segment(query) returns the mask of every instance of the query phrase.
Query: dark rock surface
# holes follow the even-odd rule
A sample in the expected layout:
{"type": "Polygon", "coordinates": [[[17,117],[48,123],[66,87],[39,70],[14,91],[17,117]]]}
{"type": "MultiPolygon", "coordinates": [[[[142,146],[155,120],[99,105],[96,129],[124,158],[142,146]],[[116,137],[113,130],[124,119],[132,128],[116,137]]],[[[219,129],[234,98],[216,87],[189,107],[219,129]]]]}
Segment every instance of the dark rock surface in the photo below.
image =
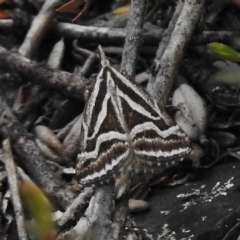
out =
{"type": "Polygon", "coordinates": [[[198,179],[193,182],[188,182],[183,185],[172,187],[168,187],[155,191],[148,199],[151,207],[150,211],[132,215],[137,225],[141,230],[143,228],[148,230],[148,233],[152,235],[152,239],[177,240],[237,240],[240,235],[240,204],[240,160],[231,159],[227,159],[208,169],[200,169],[198,179]]]}

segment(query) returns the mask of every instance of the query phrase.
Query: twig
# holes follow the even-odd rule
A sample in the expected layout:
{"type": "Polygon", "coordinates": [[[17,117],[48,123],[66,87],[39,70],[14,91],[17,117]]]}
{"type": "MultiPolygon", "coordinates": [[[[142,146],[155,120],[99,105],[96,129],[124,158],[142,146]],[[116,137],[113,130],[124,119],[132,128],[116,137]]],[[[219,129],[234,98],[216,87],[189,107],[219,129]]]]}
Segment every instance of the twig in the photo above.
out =
{"type": "Polygon", "coordinates": [[[56,8],[64,2],[63,0],[47,0],[42,7],[42,8],[38,14],[34,19],[29,30],[23,43],[19,49],[19,53],[24,56],[30,58],[38,47],[47,30],[48,30],[56,14],[56,8]]]}
{"type": "MultiPolygon", "coordinates": [[[[135,76],[135,71],[137,59],[141,42],[142,42],[142,31],[143,23],[145,8],[146,0],[131,0],[131,9],[130,16],[128,21],[127,30],[127,34],[124,47],[121,68],[121,72],[125,73],[128,76],[132,78],[135,76]]],[[[111,230],[108,235],[108,240],[113,239],[115,240],[122,239],[124,232],[127,217],[128,213],[128,193],[125,194],[116,205],[111,230]]]]}
{"type": "Polygon", "coordinates": [[[151,96],[159,101],[160,106],[165,107],[168,97],[170,91],[177,73],[179,65],[183,55],[184,50],[190,38],[196,24],[202,12],[205,0],[186,0],[181,13],[176,24],[171,36],[168,46],[165,51],[161,59],[157,64],[156,69],[158,71],[155,82],[153,78],[148,84],[147,89],[151,96]]]}
{"type": "Polygon", "coordinates": [[[88,220],[89,225],[91,226],[94,232],[94,235],[97,236],[98,240],[106,240],[107,237],[111,228],[112,223],[110,219],[111,219],[112,211],[114,210],[113,205],[113,200],[112,198],[114,189],[114,185],[110,185],[106,186],[102,186],[99,188],[95,190],[95,193],[94,198],[92,198],[88,208],[86,212],[86,217],[88,220]]]}
{"type": "Polygon", "coordinates": [[[60,167],[52,163],[51,165],[43,158],[39,149],[35,144],[32,135],[26,131],[26,130],[18,121],[7,104],[3,96],[3,94],[0,90],[0,129],[3,137],[11,139],[14,153],[17,155],[20,162],[22,166],[29,176],[41,186],[45,190],[48,195],[60,209],[65,209],[75,199],[75,195],[72,191],[70,187],[60,177],[60,167]]]}
{"type": "MultiPolygon", "coordinates": [[[[100,56],[97,52],[88,50],[88,49],[83,48],[79,47],[78,42],[78,40],[74,40],[72,44],[72,54],[75,59],[79,61],[77,62],[83,63],[81,62],[86,62],[85,59],[85,57],[89,58],[91,55],[95,55],[94,57],[100,61],[101,60],[100,56]]],[[[109,57],[107,58],[111,61],[110,62],[114,64],[114,63],[118,63],[119,62],[114,59],[115,58],[109,58],[109,57]]]]}
{"type": "Polygon", "coordinates": [[[91,199],[89,206],[85,213],[85,216],[81,218],[75,227],[70,231],[62,235],[64,239],[70,239],[67,237],[72,237],[72,239],[84,240],[91,237],[95,239],[102,240],[106,240],[110,229],[111,229],[111,215],[114,208],[112,207],[113,202],[112,198],[113,186],[111,187],[106,185],[100,187],[95,190],[95,194],[91,199]]]}
{"type": "Polygon", "coordinates": [[[193,36],[193,37],[190,42],[192,44],[206,44],[212,42],[233,43],[234,43],[234,41],[240,38],[240,34],[239,32],[225,31],[204,31],[200,34],[193,36]]]}
{"type": "MultiPolygon", "coordinates": [[[[73,38],[75,39],[77,38],[83,40],[91,40],[99,43],[106,42],[119,43],[123,43],[126,36],[126,32],[125,29],[119,28],[96,27],[90,26],[83,26],[67,23],[54,23],[53,26],[52,30],[55,31],[62,36],[69,38],[73,38]]],[[[163,30],[159,28],[159,29],[156,30],[146,31],[143,33],[143,39],[144,43],[146,43],[157,44],[161,38],[163,30]]]]}
{"type": "Polygon", "coordinates": [[[160,61],[165,49],[166,48],[170,38],[173,30],[180,14],[183,6],[183,2],[180,0],[179,0],[176,7],[175,11],[170,22],[169,23],[168,28],[164,31],[162,39],[159,45],[158,49],[156,53],[156,56],[154,60],[155,64],[156,64],[160,61]]]}
{"type": "Polygon", "coordinates": [[[64,127],[60,130],[58,131],[56,135],[59,140],[61,141],[65,139],[65,138],[68,134],[72,128],[76,123],[80,117],[79,115],[76,117],[64,127]]]}
{"type": "MultiPolygon", "coordinates": [[[[114,188],[114,184],[107,184],[109,185],[99,186],[95,191],[95,193],[91,200],[88,208],[85,214],[86,217],[82,217],[79,221],[77,225],[68,233],[64,234],[64,238],[77,236],[78,239],[85,239],[89,234],[93,232],[93,237],[97,236],[98,240],[103,239],[101,240],[112,239],[116,240],[122,238],[125,226],[127,214],[128,214],[128,194],[126,193],[117,205],[114,214],[114,223],[112,223],[112,217],[114,209],[113,202],[114,204],[113,194],[114,188]]],[[[126,41],[124,50],[125,56],[122,61],[123,63],[127,58],[127,63],[122,65],[122,70],[131,76],[133,76],[135,72],[136,61],[141,41],[141,32],[143,23],[145,0],[137,1],[139,0],[133,0],[132,3],[132,10],[131,16],[129,20],[128,27],[128,33],[126,41]],[[131,48],[130,55],[128,52],[129,48],[131,48]],[[133,33],[130,32],[134,29],[133,33]]]]}
{"type": "MultiPolygon", "coordinates": [[[[45,98],[46,100],[48,96],[50,91],[48,91],[42,87],[36,86],[32,86],[31,88],[31,92],[34,93],[34,97],[31,98],[31,99],[21,106],[21,110],[18,110],[18,120],[22,120],[27,117],[32,110],[37,108],[42,103],[45,98]]],[[[59,69],[62,62],[62,60],[64,52],[64,43],[62,39],[56,43],[55,44],[49,56],[48,62],[48,66],[53,69],[59,69]]],[[[15,102],[18,102],[18,99],[16,99],[15,102]]],[[[21,92],[21,89],[18,90],[21,92]]],[[[14,107],[13,108],[15,111],[14,107]]]]}
{"type": "Polygon", "coordinates": [[[146,4],[146,0],[132,0],[131,3],[131,9],[129,18],[126,30],[127,34],[126,35],[123,53],[122,57],[121,70],[122,73],[127,76],[131,79],[135,77],[135,72],[140,46],[142,42],[142,37],[144,17],[145,10],[146,4]]]}
{"type": "Polygon", "coordinates": [[[17,73],[25,82],[31,82],[43,86],[49,87],[49,88],[61,91],[69,96],[74,97],[78,99],[84,100],[84,94],[86,86],[92,83],[87,79],[81,76],[75,76],[67,72],[56,70],[51,69],[47,66],[28,59],[28,58],[23,57],[16,53],[12,53],[6,49],[0,46],[0,59],[1,69],[5,71],[11,72],[13,71],[17,73]]]}
{"type": "Polygon", "coordinates": [[[64,151],[64,155],[65,155],[71,158],[76,157],[79,151],[79,143],[81,134],[82,116],[83,115],[80,115],[77,120],[74,124],[70,130],[68,134],[65,138],[63,142],[63,144],[65,147],[64,151]]]}
{"type": "Polygon", "coordinates": [[[80,75],[86,77],[90,71],[93,66],[95,61],[97,57],[96,58],[96,53],[92,53],[87,59],[82,67],[78,73],[80,75]]]}
{"type": "Polygon", "coordinates": [[[124,234],[126,222],[126,219],[129,211],[128,210],[128,196],[126,196],[119,202],[116,205],[114,213],[112,227],[111,231],[108,236],[107,240],[113,240],[122,239],[124,234]]]}
{"type": "Polygon", "coordinates": [[[29,182],[32,186],[33,185],[35,184],[28,175],[24,172],[22,168],[18,167],[17,168],[17,172],[20,179],[21,180],[25,182],[29,182]]]}
{"type": "Polygon", "coordinates": [[[93,192],[93,189],[91,188],[85,188],[82,193],[80,193],[76,199],[73,202],[67,209],[63,214],[60,219],[57,220],[57,223],[60,228],[64,228],[64,226],[69,222],[67,221],[72,221],[77,220],[76,217],[77,215],[79,218],[79,214],[83,214],[86,206],[88,202],[92,196],[93,192]]]}
{"type": "Polygon", "coordinates": [[[0,29],[6,29],[4,30],[8,29],[12,29],[14,24],[14,23],[12,19],[1,19],[0,22],[0,29]]]}
{"type": "MultiPolygon", "coordinates": [[[[70,38],[74,39],[91,40],[92,42],[96,42],[96,45],[100,43],[108,42],[117,43],[123,43],[126,36],[126,30],[122,28],[95,27],[93,26],[84,26],[68,23],[58,23],[54,22],[50,27],[49,32],[56,32],[62,37],[70,38]]],[[[160,40],[162,35],[163,29],[160,28],[158,29],[145,30],[143,34],[143,43],[150,43],[156,45],[160,40]]],[[[11,30],[14,24],[12,19],[6,20],[0,19],[0,29],[6,29],[11,30]]],[[[20,27],[22,26],[17,26],[20,27]]]]}
{"type": "MultiPolygon", "coordinates": [[[[234,236],[233,235],[237,233],[239,231],[240,227],[240,222],[237,222],[227,233],[224,237],[223,240],[227,240],[232,239],[230,238],[234,236]]],[[[239,237],[238,238],[239,240],[239,237]]]]}
{"type": "Polygon", "coordinates": [[[48,66],[54,69],[60,69],[60,68],[62,61],[64,53],[65,47],[64,40],[62,39],[60,39],[54,46],[49,56],[48,62],[48,66]]]}
{"type": "Polygon", "coordinates": [[[25,227],[23,211],[20,198],[18,187],[18,182],[15,165],[13,159],[12,153],[11,150],[10,141],[11,140],[7,139],[2,142],[4,153],[5,158],[4,161],[7,174],[8,178],[9,185],[11,193],[12,201],[14,209],[16,220],[18,232],[19,239],[24,240],[28,240],[28,239],[25,227]]]}
{"type": "MultiPolygon", "coordinates": [[[[119,47],[113,46],[114,47],[108,46],[104,47],[102,47],[105,54],[108,55],[108,54],[121,55],[123,54],[123,47],[119,47]]],[[[146,45],[142,46],[141,44],[139,52],[145,55],[154,55],[156,53],[157,47],[158,46],[148,46],[146,45]]]]}

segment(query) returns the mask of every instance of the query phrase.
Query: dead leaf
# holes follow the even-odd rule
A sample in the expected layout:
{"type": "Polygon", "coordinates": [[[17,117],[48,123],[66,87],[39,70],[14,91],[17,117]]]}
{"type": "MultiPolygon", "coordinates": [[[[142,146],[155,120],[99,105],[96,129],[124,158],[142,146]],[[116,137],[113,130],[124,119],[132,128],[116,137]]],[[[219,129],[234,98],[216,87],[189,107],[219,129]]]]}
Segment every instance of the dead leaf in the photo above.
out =
{"type": "Polygon", "coordinates": [[[123,6],[116,9],[112,12],[114,15],[122,15],[128,13],[129,13],[130,9],[130,6],[128,5],[124,6],[123,6]]]}
{"type": "Polygon", "coordinates": [[[73,22],[80,18],[83,14],[84,13],[88,10],[90,4],[90,0],[72,0],[63,5],[55,11],[62,12],[67,12],[73,10],[74,10],[79,7],[83,5],[83,9],[82,10],[72,21],[73,22]]]}
{"type": "Polygon", "coordinates": [[[85,3],[85,0],[72,0],[68,2],[63,5],[56,10],[56,11],[61,12],[67,12],[73,10],[77,8],[85,3]]]}
{"type": "MultiPolygon", "coordinates": [[[[11,16],[6,12],[2,10],[0,10],[0,19],[11,19],[11,16]]],[[[0,3],[1,5],[1,2],[0,3]]],[[[1,1],[1,0],[0,0],[0,1],[1,1]]]]}

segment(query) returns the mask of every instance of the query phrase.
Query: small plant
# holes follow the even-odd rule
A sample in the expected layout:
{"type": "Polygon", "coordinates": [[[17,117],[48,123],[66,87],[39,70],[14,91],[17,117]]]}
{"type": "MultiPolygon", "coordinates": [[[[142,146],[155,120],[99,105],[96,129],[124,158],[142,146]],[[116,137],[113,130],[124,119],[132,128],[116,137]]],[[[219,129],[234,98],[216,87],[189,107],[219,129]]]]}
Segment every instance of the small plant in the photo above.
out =
{"type": "Polygon", "coordinates": [[[208,53],[215,57],[220,58],[224,60],[236,61],[240,61],[240,53],[232,48],[224,44],[216,42],[214,42],[207,44],[208,52],[208,53]]]}
{"type": "Polygon", "coordinates": [[[35,184],[27,182],[21,182],[19,185],[19,189],[22,201],[30,213],[33,219],[29,227],[30,233],[33,234],[36,239],[41,240],[55,240],[57,237],[55,224],[52,218],[52,207],[50,203],[40,188],[38,188],[35,184]]]}
{"type": "MultiPolygon", "coordinates": [[[[211,43],[207,44],[208,51],[211,55],[222,59],[231,61],[238,62],[240,61],[240,53],[232,48],[224,44],[216,42],[211,43]]],[[[234,84],[238,86],[240,85],[240,67],[236,66],[232,67],[229,67],[225,69],[219,71],[212,76],[212,79],[225,84],[234,84]]]]}

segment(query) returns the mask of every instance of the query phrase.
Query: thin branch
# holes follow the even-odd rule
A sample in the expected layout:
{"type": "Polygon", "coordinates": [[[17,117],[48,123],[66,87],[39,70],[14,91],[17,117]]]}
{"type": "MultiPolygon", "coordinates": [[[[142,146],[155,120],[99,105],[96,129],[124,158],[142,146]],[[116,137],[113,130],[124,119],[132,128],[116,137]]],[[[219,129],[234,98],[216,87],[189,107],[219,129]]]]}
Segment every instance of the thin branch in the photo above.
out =
{"type": "Polygon", "coordinates": [[[81,133],[82,119],[82,115],[80,115],[77,120],[74,124],[65,138],[63,142],[64,147],[65,145],[64,154],[67,156],[71,158],[75,158],[79,151],[79,145],[81,133]]]}
{"type": "MultiPolygon", "coordinates": [[[[121,67],[121,72],[127,75],[132,79],[135,75],[135,71],[140,45],[142,42],[142,31],[143,23],[146,1],[144,0],[131,0],[131,9],[130,16],[128,21],[127,30],[127,34],[124,47],[122,60],[121,67]]],[[[124,195],[116,205],[114,213],[112,226],[107,239],[112,239],[117,240],[123,238],[128,212],[128,192],[124,194],[124,195]]],[[[127,179],[129,182],[131,181],[127,179]]]]}
{"type": "Polygon", "coordinates": [[[10,141],[11,140],[7,139],[2,142],[4,153],[4,161],[7,174],[8,178],[9,185],[11,193],[12,201],[14,209],[16,220],[18,232],[19,239],[23,240],[27,240],[28,239],[26,231],[25,226],[23,211],[23,210],[20,198],[18,186],[18,180],[16,170],[11,150],[10,141]]]}
{"type": "Polygon", "coordinates": [[[91,188],[85,188],[78,196],[73,202],[62,215],[60,219],[57,220],[57,223],[60,228],[63,228],[66,224],[67,226],[68,221],[72,221],[77,219],[74,218],[77,216],[79,217],[79,213],[82,214],[84,213],[85,208],[93,194],[93,189],[91,188]]]}
{"type": "Polygon", "coordinates": [[[12,19],[1,19],[0,22],[0,29],[3,30],[4,29],[5,30],[9,29],[9,30],[13,28],[14,22],[12,19]]]}
{"type": "MultiPolygon", "coordinates": [[[[69,232],[64,234],[64,238],[76,236],[78,236],[78,239],[84,239],[89,236],[90,232],[94,234],[93,237],[97,236],[98,240],[115,239],[113,240],[121,239],[123,236],[126,220],[128,212],[128,193],[125,193],[124,195],[117,204],[115,210],[113,190],[114,192],[114,183],[106,185],[96,187],[95,193],[90,202],[88,209],[86,210],[85,217],[81,218],[76,226],[69,232]],[[112,216],[114,221],[112,223],[112,216]]],[[[137,57],[140,45],[142,41],[142,36],[141,34],[142,30],[144,13],[145,5],[145,0],[133,0],[132,5],[131,12],[129,20],[126,41],[124,49],[124,56],[122,62],[122,71],[126,73],[131,76],[134,76],[135,72],[137,57]]]]}
{"type": "Polygon", "coordinates": [[[131,79],[135,77],[135,72],[140,46],[142,44],[143,26],[144,20],[144,16],[146,5],[146,0],[132,0],[131,3],[131,9],[129,18],[128,23],[126,29],[127,34],[126,35],[123,53],[122,57],[121,70],[122,73],[127,76],[131,79]]]}
{"type": "Polygon", "coordinates": [[[19,55],[20,54],[13,53],[4,48],[0,46],[0,61],[1,69],[8,72],[15,72],[21,77],[24,82],[31,82],[35,84],[47,87],[63,92],[69,96],[74,97],[78,99],[84,100],[84,94],[86,86],[92,83],[87,79],[81,76],[75,76],[70,73],[52,69],[47,66],[28,59],[19,55]]]}
{"type": "Polygon", "coordinates": [[[54,69],[60,69],[61,67],[62,62],[64,54],[65,48],[64,40],[62,39],[60,39],[54,46],[49,56],[48,61],[48,66],[54,69]]]}
{"type": "MultiPolygon", "coordinates": [[[[123,43],[125,39],[126,35],[126,30],[123,28],[96,27],[92,26],[83,26],[70,23],[59,23],[55,22],[52,24],[50,24],[50,32],[58,33],[62,37],[70,38],[74,39],[89,40],[98,44],[108,42],[115,43],[113,44],[119,43],[123,43]]],[[[152,44],[156,45],[161,37],[164,30],[160,28],[158,29],[151,29],[143,31],[143,42],[145,43],[152,44]]],[[[11,30],[14,24],[13,20],[9,19],[5,20],[0,18],[0,29],[6,29],[11,30]]],[[[22,26],[17,26],[20,27],[22,26]]]]}
{"type": "Polygon", "coordinates": [[[84,64],[78,73],[80,75],[86,77],[89,73],[90,71],[93,67],[97,57],[96,58],[96,53],[92,53],[86,60],[84,64]]]}
{"type": "Polygon", "coordinates": [[[206,44],[212,42],[230,43],[234,43],[236,41],[240,38],[240,34],[239,32],[227,31],[204,31],[200,33],[202,34],[194,35],[190,43],[192,44],[196,44],[201,45],[206,44]]]}
{"type": "Polygon", "coordinates": [[[154,60],[155,64],[157,64],[161,59],[165,49],[166,49],[167,46],[173,30],[181,12],[182,11],[183,3],[181,0],[178,0],[178,2],[176,6],[175,11],[170,22],[169,23],[168,27],[164,32],[160,43],[158,49],[156,53],[156,56],[154,60]]]}
{"type": "Polygon", "coordinates": [[[124,234],[126,222],[127,217],[129,212],[128,205],[128,196],[125,196],[121,201],[116,204],[112,222],[112,227],[107,239],[108,240],[115,240],[122,239],[124,234]]]}
{"type": "Polygon", "coordinates": [[[13,151],[18,157],[19,161],[23,168],[29,176],[45,190],[48,195],[60,209],[65,209],[76,197],[71,188],[62,180],[60,175],[61,171],[60,167],[52,163],[51,164],[45,159],[43,157],[39,149],[35,144],[33,136],[29,133],[26,130],[18,121],[7,104],[5,99],[4,99],[2,91],[0,91],[0,126],[1,134],[6,138],[10,138],[12,142],[13,151]]]}
{"type": "Polygon", "coordinates": [[[91,200],[88,208],[85,214],[89,225],[91,226],[91,230],[93,230],[94,234],[97,238],[99,240],[106,240],[112,225],[111,217],[114,209],[113,205],[114,203],[112,198],[114,189],[114,185],[105,185],[107,186],[102,186],[99,188],[95,190],[95,194],[93,198],[91,200]]]}
{"type": "Polygon", "coordinates": [[[205,0],[186,0],[183,7],[182,11],[175,26],[168,45],[161,59],[157,64],[156,69],[157,73],[155,82],[153,78],[148,84],[147,89],[151,96],[159,101],[160,106],[165,107],[168,97],[170,91],[177,73],[179,66],[181,60],[186,46],[191,36],[197,22],[202,12],[205,0]]]}
{"type": "MultiPolygon", "coordinates": [[[[94,41],[97,43],[107,42],[118,43],[123,43],[126,36],[126,30],[122,28],[114,28],[102,27],[84,26],[67,23],[54,23],[52,28],[51,30],[55,31],[59,34],[64,37],[85,40],[89,40],[94,41]]],[[[146,43],[157,44],[161,38],[163,30],[159,28],[160,29],[156,29],[149,31],[144,31],[143,36],[143,42],[146,43]]]]}
{"type": "Polygon", "coordinates": [[[46,35],[45,34],[50,27],[53,20],[56,14],[56,8],[64,2],[63,0],[47,0],[42,7],[42,8],[38,14],[34,19],[29,30],[23,43],[19,49],[19,53],[24,56],[30,58],[35,52],[41,42],[42,38],[46,35]]]}
{"type": "Polygon", "coordinates": [[[114,202],[112,198],[112,194],[114,187],[106,185],[100,187],[95,190],[95,194],[91,199],[88,207],[85,213],[85,216],[82,217],[74,228],[62,235],[64,240],[69,238],[73,239],[84,240],[90,238],[101,240],[106,240],[112,225],[111,218],[112,212],[114,209],[113,204],[114,202]]]}

